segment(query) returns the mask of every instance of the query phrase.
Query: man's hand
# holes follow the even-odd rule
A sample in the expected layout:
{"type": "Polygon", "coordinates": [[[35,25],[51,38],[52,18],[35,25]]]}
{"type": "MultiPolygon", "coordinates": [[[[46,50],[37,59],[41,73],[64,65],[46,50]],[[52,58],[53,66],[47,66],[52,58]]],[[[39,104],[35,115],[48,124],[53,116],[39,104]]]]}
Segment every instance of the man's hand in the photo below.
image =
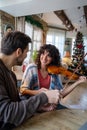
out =
{"type": "Polygon", "coordinates": [[[60,96],[59,91],[60,90],[48,90],[43,92],[47,95],[48,99],[48,103],[50,103],[57,104],[59,100],[59,94],[60,96]]]}
{"type": "Polygon", "coordinates": [[[38,90],[38,93],[41,93],[47,91],[49,89],[43,88],[42,88],[38,90]]]}

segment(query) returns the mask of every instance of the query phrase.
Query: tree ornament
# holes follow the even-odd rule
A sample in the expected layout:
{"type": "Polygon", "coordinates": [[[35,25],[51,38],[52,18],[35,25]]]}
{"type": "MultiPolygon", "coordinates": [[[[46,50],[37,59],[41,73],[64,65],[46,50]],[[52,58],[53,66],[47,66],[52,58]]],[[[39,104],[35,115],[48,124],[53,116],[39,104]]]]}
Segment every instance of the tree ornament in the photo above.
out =
{"type": "Polygon", "coordinates": [[[83,41],[83,36],[81,32],[77,32],[76,38],[74,43],[73,52],[72,59],[72,63],[70,67],[71,70],[74,71],[75,71],[75,69],[79,66],[79,69],[77,69],[77,73],[79,73],[83,75],[85,74],[87,77],[87,72],[84,61],[84,49],[85,51],[84,46],[85,48],[83,41]],[[79,62],[80,63],[80,67],[79,64],[79,62]]]}
{"type": "Polygon", "coordinates": [[[81,44],[77,45],[77,48],[81,49],[83,46],[84,45],[81,44]]]}

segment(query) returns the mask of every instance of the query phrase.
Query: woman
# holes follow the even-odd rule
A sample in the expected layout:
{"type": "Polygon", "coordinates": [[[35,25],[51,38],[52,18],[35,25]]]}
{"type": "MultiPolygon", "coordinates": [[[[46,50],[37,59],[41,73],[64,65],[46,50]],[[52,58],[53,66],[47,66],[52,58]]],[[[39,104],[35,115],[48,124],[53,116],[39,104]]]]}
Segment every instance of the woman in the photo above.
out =
{"type": "MultiPolygon", "coordinates": [[[[59,51],[54,45],[47,44],[43,46],[42,46],[39,51],[37,57],[35,64],[33,63],[28,65],[24,73],[22,81],[22,84],[20,88],[20,92],[23,96],[24,94],[26,98],[30,98],[29,97],[40,93],[47,90],[48,89],[58,89],[60,92],[60,97],[65,97],[67,95],[79,84],[86,81],[86,78],[84,77],[80,77],[80,79],[75,82],[75,83],[68,87],[66,88],[68,89],[63,88],[61,80],[59,76],[60,75],[54,75],[56,74],[49,75],[48,70],[47,72],[47,67],[50,65],[61,66],[61,61],[59,51]]],[[[51,105],[46,104],[43,108],[41,108],[42,110],[47,111],[54,110],[57,106],[57,109],[58,109],[67,108],[59,104],[56,106],[55,104],[49,104],[51,105]]]]}
{"type": "MultiPolygon", "coordinates": [[[[56,89],[60,90],[63,89],[62,84],[62,83],[59,76],[57,75],[51,74],[53,75],[49,75],[47,69],[48,66],[51,65],[61,66],[61,62],[59,50],[53,45],[47,44],[43,46],[42,45],[38,53],[37,58],[35,64],[33,63],[28,65],[24,73],[22,81],[22,84],[20,88],[20,91],[22,95],[26,95],[27,98],[29,98],[29,97],[40,93],[47,90],[48,89],[56,89]]],[[[47,104],[45,107],[47,111],[52,110],[56,107],[54,106],[56,105],[52,104],[51,105],[49,108],[47,104]]]]}

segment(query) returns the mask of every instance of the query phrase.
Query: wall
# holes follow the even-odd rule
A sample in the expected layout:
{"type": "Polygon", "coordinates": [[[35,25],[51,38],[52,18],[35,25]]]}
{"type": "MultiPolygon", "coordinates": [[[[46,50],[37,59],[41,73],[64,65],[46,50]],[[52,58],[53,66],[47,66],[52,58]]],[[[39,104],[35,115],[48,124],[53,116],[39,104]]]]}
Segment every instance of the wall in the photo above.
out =
{"type": "Polygon", "coordinates": [[[15,18],[12,16],[0,10],[0,49],[1,47],[1,38],[3,37],[5,30],[6,25],[9,24],[14,28],[15,28],[15,18]]]}
{"type": "Polygon", "coordinates": [[[5,27],[8,23],[9,24],[14,28],[15,28],[15,17],[12,16],[2,11],[0,11],[0,15],[1,23],[1,38],[4,34],[5,27]]]}
{"type": "Polygon", "coordinates": [[[0,16],[0,49],[1,47],[1,14],[0,16]]]}
{"type": "MultiPolygon", "coordinates": [[[[6,27],[6,25],[10,24],[13,27],[13,29],[15,29],[15,17],[14,17],[0,10],[0,48],[1,48],[1,40],[4,35],[5,32],[5,27],[6,27]]],[[[22,77],[22,71],[21,71],[21,67],[17,66],[17,68],[15,67],[12,68],[13,70],[18,70],[14,72],[16,73],[17,79],[21,80],[21,77],[22,77]],[[21,72],[19,73],[19,72],[21,72]],[[21,74],[20,74],[21,73],[21,74]]],[[[18,30],[16,26],[16,29],[18,30]]],[[[19,24],[18,24],[19,25],[19,24]]],[[[20,30],[21,31],[21,30],[20,30]]]]}

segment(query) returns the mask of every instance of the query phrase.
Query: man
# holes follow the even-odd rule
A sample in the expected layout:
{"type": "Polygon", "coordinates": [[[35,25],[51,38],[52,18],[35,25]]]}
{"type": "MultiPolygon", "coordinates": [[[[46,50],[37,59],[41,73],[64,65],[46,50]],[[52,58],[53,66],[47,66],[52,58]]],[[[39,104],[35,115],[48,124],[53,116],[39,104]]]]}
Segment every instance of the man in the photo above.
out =
{"type": "Polygon", "coordinates": [[[43,92],[26,100],[20,100],[19,94],[17,90],[17,80],[15,75],[11,70],[11,68],[15,65],[22,65],[22,63],[27,54],[28,48],[28,43],[32,41],[31,40],[30,37],[29,37],[23,33],[18,31],[14,31],[16,32],[11,32],[4,36],[1,42],[1,46],[0,63],[0,130],[2,129],[5,130],[9,129],[9,130],[19,125],[25,120],[32,116],[40,107],[47,103],[53,103],[57,104],[59,99],[59,91],[57,90],[43,90],[43,92]]]}

